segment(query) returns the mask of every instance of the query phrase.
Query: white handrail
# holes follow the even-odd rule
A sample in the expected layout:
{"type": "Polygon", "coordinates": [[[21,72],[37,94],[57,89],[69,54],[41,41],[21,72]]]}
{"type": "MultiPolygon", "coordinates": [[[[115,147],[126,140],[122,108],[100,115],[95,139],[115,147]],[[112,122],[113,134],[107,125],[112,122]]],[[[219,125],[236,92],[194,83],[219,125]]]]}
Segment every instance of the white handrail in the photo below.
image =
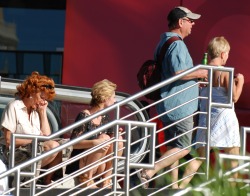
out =
{"type": "MultiPolygon", "coordinates": [[[[199,69],[205,69],[209,70],[209,77],[207,82],[198,82],[208,84],[209,95],[208,100],[210,107],[232,107],[232,91],[229,87],[228,95],[229,99],[228,104],[213,103],[211,99],[211,82],[213,69],[214,70],[228,71],[230,77],[229,84],[232,88],[233,81],[233,73],[234,69],[228,67],[224,68],[204,65],[198,65],[175,76],[143,91],[141,91],[131,96],[118,98],[118,102],[111,106],[80,121],[74,123],[49,136],[36,136],[13,134],[13,137],[11,141],[12,148],[14,150],[15,138],[29,138],[33,139],[33,142],[51,140],[57,138],[82,124],[87,122],[101,115],[114,110],[116,115],[114,121],[111,122],[97,129],[92,132],[70,141],[52,150],[30,160],[11,169],[5,173],[0,174],[0,178],[1,178],[12,173],[16,173],[20,174],[20,169],[28,165],[33,164],[42,159],[56,152],[58,152],[80,141],[109,127],[120,125],[125,125],[129,127],[128,132],[132,131],[136,128],[134,126],[146,127],[155,126],[155,124],[150,122],[161,116],[161,115],[149,119],[144,115],[144,111],[148,108],[151,108],[162,101],[167,98],[154,102],[143,108],[136,103],[136,101],[145,95],[162,87],[182,78],[184,76],[199,69]],[[128,106],[133,108],[133,112],[127,115],[123,116],[119,113],[122,106],[128,106]],[[133,121],[128,120],[131,116],[138,115],[138,119],[133,121]],[[138,122],[139,119],[142,122],[138,122]]],[[[128,168],[152,168],[154,160],[154,146],[155,136],[147,138],[147,134],[140,140],[149,140],[148,145],[150,149],[146,151],[151,153],[150,157],[153,162],[150,164],[145,164],[132,161],[128,159],[124,162],[124,168],[126,173],[125,177],[124,194],[128,194],[130,190],[128,184],[129,183],[128,176],[130,176],[128,168]]],[[[74,89],[68,90],[59,86],[56,88],[57,100],[72,100],[79,103],[80,102],[85,104],[89,102],[90,98],[90,92],[81,93],[78,89],[74,89]],[[65,98],[67,94],[71,98],[65,98]],[[83,100],[82,97],[86,97],[83,100]]],[[[128,146],[124,148],[127,158],[131,157],[129,147],[131,143],[127,137],[125,141],[128,146]]],[[[6,94],[13,93],[12,89],[8,91],[6,86],[4,86],[3,90],[6,94]]],[[[208,119],[207,135],[210,135],[209,121],[209,117],[208,119]]],[[[210,146],[209,139],[206,143],[208,150],[210,146]]],[[[115,166],[114,169],[115,171],[114,175],[118,175],[115,166]]],[[[196,99],[201,99],[200,96],[188,102],[190,102],[196,99]]],[[[209,163],[208,152],[207,154],[207,163],[209,163]]],[[[118,142],[117,138],[112,142],[118,142]]],[[[209,116],[210,112],[208,110],[207,115],[209,116]]],[[[116,186],[111,190],[115,191],[116,186]]],[[[149,133],[146,128],[145,132],[149,133]]],[[[171,111],[171,110],[163,114],[163,115],[171,111]]],[[[206,173],[208,176],[208,168],[206,173]]],[[[188,104],[186,102],[182,105],[188,104]]],[[[12,159],[12,166],[14,162],[12,159]]],[[[61,166],[66,166],[62,164],[61,166]]]]}

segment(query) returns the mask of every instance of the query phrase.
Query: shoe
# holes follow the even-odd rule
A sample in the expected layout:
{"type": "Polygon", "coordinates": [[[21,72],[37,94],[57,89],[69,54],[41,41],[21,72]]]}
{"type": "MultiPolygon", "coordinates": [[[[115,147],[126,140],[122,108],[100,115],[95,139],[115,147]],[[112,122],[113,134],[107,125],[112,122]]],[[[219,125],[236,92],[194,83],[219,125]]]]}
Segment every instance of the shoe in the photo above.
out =
{"type": "Polygon", "coordinates": [[[141,171],[137,172],[137,175],[140,180],[142,184],[142,187],[146,189],[147,187],[148,189],[149,183],[148,181],[151,179],[146,173],[145,170],[142,169],[141,171]]]}
{"type": "Polygon", "coordinates": [[[93,184],[95,183],[94,180],[89,178],[87,174],[82,174],[78,176],[78,179],[81,184],[82,184],[81,187],[84,188],[88,187],[92,189],[95,188],[99,188],[95,185],[93,184]]]}

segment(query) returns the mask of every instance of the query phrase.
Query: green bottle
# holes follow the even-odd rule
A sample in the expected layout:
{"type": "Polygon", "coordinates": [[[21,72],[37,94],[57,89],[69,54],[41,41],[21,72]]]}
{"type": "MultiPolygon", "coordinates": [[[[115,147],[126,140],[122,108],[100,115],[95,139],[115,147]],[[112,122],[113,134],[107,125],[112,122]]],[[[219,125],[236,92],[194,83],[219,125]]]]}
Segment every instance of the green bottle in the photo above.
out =
{"type": "MultiPolygon", "coordinates": [[[[208,54],[206,53],[205,52],[201,63],[203,65],[207,65],[208,61],[208,54]]],[[[199,78],[198,81],[204,81],[204,79],[203,78],[199,78]]],[[[200,85],[202,87],[207,85],[200,85]]]]}
{"type": "Polygon", "coordinates": [[[202,60],[202,65],[207,65],[208,61],[208,54],[206,53],[205,52],[202,60]]]}

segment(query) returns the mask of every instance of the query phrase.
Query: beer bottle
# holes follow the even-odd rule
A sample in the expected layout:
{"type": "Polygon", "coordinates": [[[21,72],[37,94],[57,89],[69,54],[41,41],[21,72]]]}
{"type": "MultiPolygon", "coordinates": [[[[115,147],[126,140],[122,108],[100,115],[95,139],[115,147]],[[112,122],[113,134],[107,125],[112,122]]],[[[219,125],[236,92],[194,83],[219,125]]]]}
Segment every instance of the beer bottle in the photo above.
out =
{"type": "MultiPolygon", "coordinates": [[[[208,61],[208,54],[206,53],[205,52],[201,63],[203,65],[207,65],[208,61]]],[[[198,81],[204,81],[204,79],[203,78],[199,78],[198,81]]],[[[205,87],[206,85],[201,84],[200,87],[205,87]]]]}
{"type": "Polygon", "coordinates": [[[202,60],[202,64],[204,65],[207,65],[208,61],[208,54],[206,53],[205,52],[202,60]]]}

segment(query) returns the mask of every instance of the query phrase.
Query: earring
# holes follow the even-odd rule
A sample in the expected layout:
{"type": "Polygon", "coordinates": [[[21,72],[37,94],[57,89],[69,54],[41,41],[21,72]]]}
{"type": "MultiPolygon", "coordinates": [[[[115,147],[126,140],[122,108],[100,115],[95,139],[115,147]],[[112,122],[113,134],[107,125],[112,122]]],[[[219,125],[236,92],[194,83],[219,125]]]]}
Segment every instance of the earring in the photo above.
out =
{"type": "Polygon", "coordinates": [[[30,97],[30,99],[34,97],[30,96],[29,99],[30,97]]]}

